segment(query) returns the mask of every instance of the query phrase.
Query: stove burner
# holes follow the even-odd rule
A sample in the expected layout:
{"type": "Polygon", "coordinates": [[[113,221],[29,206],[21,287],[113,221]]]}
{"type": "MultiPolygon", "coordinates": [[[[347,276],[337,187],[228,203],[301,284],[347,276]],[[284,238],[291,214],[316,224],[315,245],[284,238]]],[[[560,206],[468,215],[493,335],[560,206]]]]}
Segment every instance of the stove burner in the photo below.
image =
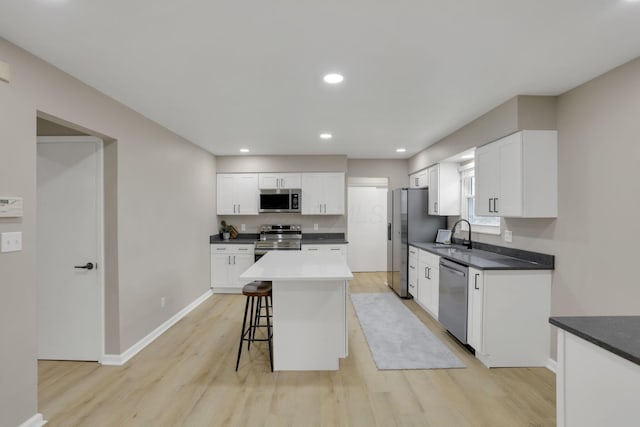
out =
{"type": "Polygon", "coordinates": [[[301,242],[302,236],[301,225],[284,225],[279,224],[275,225],[264,225],[261,227],[260,240],[255,243],[255,252],[256,260],[269,251],[276,250],[301,250],[301,242]]]}

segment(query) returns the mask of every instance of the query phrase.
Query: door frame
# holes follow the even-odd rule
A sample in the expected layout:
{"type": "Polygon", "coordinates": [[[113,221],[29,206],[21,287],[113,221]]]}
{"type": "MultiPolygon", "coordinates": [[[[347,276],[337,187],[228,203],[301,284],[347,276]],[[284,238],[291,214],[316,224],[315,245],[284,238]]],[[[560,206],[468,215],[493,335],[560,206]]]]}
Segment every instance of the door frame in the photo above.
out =
{"type": "MultiPolygon", "coordinates": [[[[357,188],[368,187],[372,187],[380,189],[384,189],[389,192],[389,177],[353,177],[349,176],[347,180],[347,186],[346,193],[349,194],[349,189],[353,187],[357,188]]],[[[350,198],[347,196],[346,212],[350,214],[352,206],[350,198]]],[[[385,226],[389,221],[388,212],[389,206],[388,195],[385,201],[387,205],[385,209],[385,213],[387,216],[387,221],[385,221],[385,226]]],[[[384,247],[385,252],[389,252],[386,244],[384,247]]],[[[347,239],[349,235],[349,229],[347,228],[347,239]]],[[[349,223],[349,219],[347,219],[347,226],[349,223]]],[[[385,237],[385,245],[387,241],[385,237]]],[[[388,267],[385,264],[385,269],[388,267]]],[[[388,258],[388,255],[384,258],[388,258]]],[[[384,272],[385,270],[380,270],[384,272]]]]}
{"type": "MultiPolygon", "coordinates": [[[[99,341],[100,343],[98,351],[98,362],[102,364],[105,357],[105,286],[104,235],[104,170],[103,159],[104,141],[98,137],[90,136],[37,136],[37,144],[47,144],[68,142],[75,143],[94,143],[97,145],[96,162],[96,191],[97,201],[96,212],[97,216],[96,220],[97,230],[96,236],[97,244],[96,251],[97,277],[99,290],[98,295],[99,302],[98,303],[99,310],[97,314],[98,318],[99,341]]],[[[36,215],[39,214],[36,206],[36,215]]]]}

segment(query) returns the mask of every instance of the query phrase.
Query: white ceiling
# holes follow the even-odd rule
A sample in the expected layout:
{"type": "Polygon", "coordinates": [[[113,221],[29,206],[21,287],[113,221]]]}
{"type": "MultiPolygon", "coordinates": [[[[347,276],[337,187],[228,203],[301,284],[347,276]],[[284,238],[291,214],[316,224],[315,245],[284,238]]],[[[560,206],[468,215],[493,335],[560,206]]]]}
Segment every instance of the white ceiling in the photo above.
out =
{"type": "Polygon", "coordinates": [[[237,0],[4,0],[0,1],[0,35],[217,155],[237,155],[241,147],[249,148],[252,154],[345,154],[352,158],[407,158],[515,95],[557,95],[640,55],[640,4],[619,0],[237,0]],[[344,74],[345,82],[332,88],[322,82],[323,74],[336,71],[344,74]],[[319,139],[320,132],[331,132],[335,137],[327,143],[319,139]],[[406,153],[395,153],[397,147],[407,148],[406,153]]]}

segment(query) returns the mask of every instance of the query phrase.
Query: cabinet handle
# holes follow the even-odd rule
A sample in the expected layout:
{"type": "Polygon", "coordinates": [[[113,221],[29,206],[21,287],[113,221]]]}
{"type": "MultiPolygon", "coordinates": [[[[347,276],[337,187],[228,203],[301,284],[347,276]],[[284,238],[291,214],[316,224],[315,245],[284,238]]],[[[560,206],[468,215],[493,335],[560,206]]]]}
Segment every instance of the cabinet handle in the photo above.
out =
{"type": "Polygon", "coordinates": [[[411,265],[410,264],[409,268],[414,269],[415,269],[415,267],[411,265]]]}
{"type": "Polygon", "coordinates": [[[426,277],[430,280],[431,280],[430,273],[431,268],[429,267],[427,267],[428,271],[428,277],[426,277]]]}
{"type": "Polygon", "coordinates": [[[493,199],[491,198],[489,198],[488,201],[488,206],[489,204],[488,211],[488,212],[493,213],[494,211],[492,209],[491,204],[493,199]]]}
{"type": "Polygon", "coordinates": [[[499,212],[498,205],[498,203],[497,205],[499,199],[498,198],[494,198],[494,212],[497,213],[499,212]]]}
{"type": "Polygon", "coordinates": [[[228,256],[228,265],[231,265],[231,256],[228,256]]]}
{"type": "Polygon", "coordinates": [[[438,202],[434,202],[434,210],[437,214],[438,212],[438,202]]]}
{"type": "Polygon", "coordinates": [[[425,267],[424,277],[427,278],[428,278],[428,274],[427,276],[428,272],[427,274],[428,267],[425,267]]]}
{"type": "Polygon", "coordinates": [[[318,251],[318,248],[307,248],[307,251],[318,251]]]}
{"type": "Polygon", "coordinates": [[[235,266],[236,262],[235,258],[236,258],[234,254],[233,259],[233,263],[235,266]]]}
{"type": "Polygon", "coordinates": [[[237,213],[239,214],[241,211],[241,205],[239,204],[237,205],[238,207],[237,213]]]}
{"type": "Polygon", "coordinates": [[[245,248],[240,248],[237,250],[242,251],[246,251],[249,249],[245,248]]]}
{"type": "Polygon", "coordinates": [[[414,178],[415,180],[415,186],[418,187],[419,185],[419,178],[418,177],[414,178]]]}
{"type": "Polygon", "coordinates": [[[216,250],[220,251],[224,251],[227,249],[225,248],[216,248],[216,250]]]}
{"type": "Polygon", "coordinates": [[[332,248],[329,250],[334,251],[339,251],[342,249],[338,248],[332,248]]]}
{"type": "Polygon", "coordinates": [[[475,274],[474,283],[474,288],[477,290],[479,290],[478,283],[479,274],[475,274]]]}

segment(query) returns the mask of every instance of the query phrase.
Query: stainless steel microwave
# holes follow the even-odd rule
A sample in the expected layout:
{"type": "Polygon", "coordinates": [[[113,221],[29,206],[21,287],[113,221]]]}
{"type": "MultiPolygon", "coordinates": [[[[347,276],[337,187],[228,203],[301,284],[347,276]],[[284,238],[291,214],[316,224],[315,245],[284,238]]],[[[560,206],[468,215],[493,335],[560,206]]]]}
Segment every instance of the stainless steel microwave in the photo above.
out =
{"type": "Polygon", "coordinates": [[[259,212],[263,213],[274,212],[292,212],[296,213],[300,212],[300,196],[301,190],[297,189],[291,189],[287,190],[261,190],[260,197],[259,212]]]}

